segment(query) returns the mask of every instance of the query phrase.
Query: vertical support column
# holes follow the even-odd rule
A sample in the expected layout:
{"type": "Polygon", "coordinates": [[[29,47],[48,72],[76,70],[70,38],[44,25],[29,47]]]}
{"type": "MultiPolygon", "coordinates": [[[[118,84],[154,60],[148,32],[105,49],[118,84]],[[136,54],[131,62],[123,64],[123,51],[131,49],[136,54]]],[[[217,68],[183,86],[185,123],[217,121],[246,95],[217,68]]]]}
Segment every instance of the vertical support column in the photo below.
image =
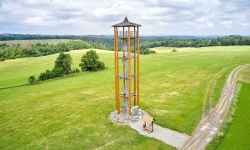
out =
{"type": "Polygon", "coordinates": [[[134,56],[133,59],[134,59],[133,64],[134,64],[133,71],[133,78],[134,76],[133,81],[134,82],[133,85],[134,85],[133,90],[133,92],[134,96],[133,94],[134,105],[133,103],[134,106],[137,105],[137,91],[136,93],[137,89],[137,83],[136,79],[137,81],[137,77],[136,64],[137,57],[136,53],[137,55],[136,46],[136,35],[137,37],[136,32],[136,27],[134,27],[133,30],[134,31],[133,34],[133,52],[134,56]]]}
{"type": "Polygon", "coordinates": [[[128,40],[127,38],[128,42],[128,112],[130,116],[131,114],[131,34],[130,27],[128,27],[128,40]]]}
{"type": "Polygon", "coordinates": [[[124,94],[126,90],[126,69],[125,71],[126,65],[126,61],[125,48],[126,50],[125,45],[126,47],[125,38],[125,29],[123,26],[122,31],[122,49],[123,57],[122,61],[123,65],[123,71],[122,69],[123,73],[123,80],[122,78],[123,82],[123,101],[125,98],[125,94],[124,94]]]}
{"type": "Polygon", "coordinates": [[[118,54],[118,31],[117,27],[114,27],[114,53],[115,57],[114,55],[115,59],[115,75],[114,73],[115,81],[115,90],[116,106],[116,110],[119,114],[120,112],[120,98],[119,83],[119,69],[118,54]]]}
{"type": "Polygon", "coordinates": [[[136,82],[137,81],[136,85],[137,85],[136,95],[137,99],[136,97],[137,103],[136,101],[137,106],[140,106],[140,98],[139,100],[140,96],[140,83],[139,85],[140,79],[140,65],[139,67],[140,59],[139,60],[140,52],[140,43],[139,30],[139,26],[137,26],[137,37],[136,35],[137,39],[137,57],[136,62],[137,60],[137,66],[136,64],[137,68],[137,72],[136,70],[137,74],[137,78],[136,82]]]}

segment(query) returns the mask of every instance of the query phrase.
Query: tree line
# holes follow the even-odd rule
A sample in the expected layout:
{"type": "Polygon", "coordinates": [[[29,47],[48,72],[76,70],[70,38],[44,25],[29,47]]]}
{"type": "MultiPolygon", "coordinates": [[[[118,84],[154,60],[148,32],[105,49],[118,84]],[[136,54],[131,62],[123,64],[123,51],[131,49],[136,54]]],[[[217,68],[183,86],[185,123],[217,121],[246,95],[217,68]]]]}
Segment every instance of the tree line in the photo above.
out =
{"type": "MultiPolygon", "coordinates": [[[[39,43],[35,43],[31,45],[33,46],[28,47],[24,47],[19,44],[14,45],[0,44],[0,61],[7,59],[12,59],[24,57],[34,57],[43,56],[56,53],[79,49],[89,48],[93,48],[113,50],[113,36],[85,36],[87,37],[75,36],[77,37],[72,36],[71,38],[82,38],[82,40],[73,40],[66,42],[62,42],[57,44],[39,43]]],[[[153,36],[149,37],[142,37],[141,48],[141,54],[149,54],[154,53],[150,48],[163,46],[166,47],[198,47],[219,46],[242,45],[250,45],[250,36],[246,36],[230,35],[232,36],[212,37],[166,37],[162,36],[156,37],[153,36]]],[[[32,38],[29,35],[28,38],[32,38]]]]}
{"type": "Polygon", "coordinates": [[[27,47],[20,44],[11,45],[5,44],[0,44],[0,61],[2,61],[8,59],[12,59],[26,57],[36,57],[48,55],[57,53],[62,52],[66,52],[72,50],[82,49],[95,48],[103,48],[101,44],[97,43],[91,43],[86,41],[78,40],[73,40],[71,41],[63,42],[55,44],[41,43],[33,43],[32,45],[27,47]]]}
{"type": "Polygon", "coordinates": [[[68,35],[47,35],[31,34],[0,34],[0,41],[18,40],[32,40],[37,39],[35,40],[50,39],[81,39],[85,37],[85,36],[68,35]]]}
{"type": "Polygon", "coordinates": [[[219,46],[223,46],[242,45],[250,45],[250,37],[248,36],[240,36],[232,35],[230,36],[226,36],[214,38],[189,38],[185,39],[177,38],[168,38],[159,40],[155,39],[149,40],[145,39],[143,42],[142,47],[145,48],[150,48],[163,46],[166,47],[200,47],[219,46]]]}
{"type": "MultiPolygon", "coordinates": [[[[145,36],[141,37],[141,44],[142,54],[144,53],[142,49],[157,47],[163,46],[166,47],[201,47],[218,46],[222,46],[243,45],[250,45],[250,36],[230,35],[228,36],[178,36],[145,36]]],[[[90,42],[97,43],[101,43],[101,45],[107,49],[113,50],[113,36],[87,36],[83,38],[83,39],[90,42]]]]}

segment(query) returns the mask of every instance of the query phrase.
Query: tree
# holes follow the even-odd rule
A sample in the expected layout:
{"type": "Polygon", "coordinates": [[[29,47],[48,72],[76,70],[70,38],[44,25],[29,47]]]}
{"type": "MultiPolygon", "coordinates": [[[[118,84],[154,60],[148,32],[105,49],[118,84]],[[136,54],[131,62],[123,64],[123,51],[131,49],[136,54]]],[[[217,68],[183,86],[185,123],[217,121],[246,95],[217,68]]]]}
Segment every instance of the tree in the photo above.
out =
{"type": "Polygon", "coordinates": [[[66,44],[67,43],[60,43],[56,45],[56,49],[60,49],[59,50],[64,52],[66,51],[69,51],[69,49],[66,44]]]}
{"type": "Polygon", "coordinates": [[[96,52],[92,50],[88,51],[85,55],[83,55],[81,59],[81,63],[79,65],[82,71],[96,71],[105,69],[105,64],[97,59],[99,59],[99,58],[96,52]]]}
{"type": "Polygon", "coordinates": [[[69,74],[71,71],[72,59],[70,55],[68,54],[60,53],[55,62],[55,65],[53,70],[61,70],[63,74],[69,74]]]}

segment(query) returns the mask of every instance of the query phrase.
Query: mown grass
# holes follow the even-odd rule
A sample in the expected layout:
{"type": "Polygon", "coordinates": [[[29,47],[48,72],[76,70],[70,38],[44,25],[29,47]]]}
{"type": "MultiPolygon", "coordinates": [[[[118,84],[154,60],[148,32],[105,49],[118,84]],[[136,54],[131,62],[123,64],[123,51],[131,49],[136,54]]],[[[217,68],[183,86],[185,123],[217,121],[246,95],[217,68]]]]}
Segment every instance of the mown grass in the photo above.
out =
{"type": "MultiPolygon", "coordinates": [[[[155,140],[145,138],[139,135],[134,131],[125,126],[118,126],[111,123],[108,117],[110,112],[113,111],[113,80],[112,61],[110,58],[114,55],[107,53],[101,55],[101,59],[106,62],[108,69],[97,73],[83,73],[76,75],[48,81],[32,86],[25,86],[20,88],[16,88],[0,90],[0,119],[0,149],[46,149],[48,146],[48,149],[94,149],[100,147],[104,147],[101,149],[119,149],[127,149],[127,147],[134,149],[143,149],[145,146],[153,149],[172,149],[165,145],[155,140]]],[[[22,84],[26,82],[27,75],[32,74],[37,74],[43,70],[52,67],[56,54],[51,56],[36,58],[27,58],[7,61],[1,64],[1,77],[8,81],[1,82],[1,86],[6,86],[18,84],[22,84]],[[13,81],[14,76],[18,79],[13,81]],[[5,68],[6,64],[10,67],[5,68]]],[[[80,56],[86,51],[75,51],[70,53],[72,54],[75,65],[79,63],[80,56]]]]}
{"type": "MultiPolygon", "coordinates": [[[[156,140],[150,139],[137,134],[136,132],[126,126],[120,126],[112,124],[108,117],[110,112],[114,110],[113,71],[113,53],[106,51],[98,51],[100,55],[100,59],[105,62],[108,68],[104,71],[91,73],[82,73],[70,76],[47,81],[33,86],[27,85],[20,87],[14,87],[26,83],[29,75],[37,75],[41,72],[52,67],[55,59],[57,55],[53,55],[35,58],[25,58],[0,62],[0,149],[97,149],[95,148],[105,149],[173,149],[172,148],[156,140]]],[[[217,74],[224,70],[221,76],[225,76],[236,66],[240,64],[250,63],[250,47],[246,46],[237,46],[233,47],[221,47],[177,49],[176,53],[166,52],[171,48],[161,48],[157,49],[158,54],[142,56],[141,63],[141,106],[155,117],[157,124],[190,134],[200,120],[207,95],[207,89],[211,80],[215,79],[223,83],[224,78],[218,78],[217,74]]],[[[72,56],[75,68],[79,63],[80,57],[86,50],[70,52],[72,56]]]]}
{"type": "Polygon", "coordinates": [[[250,84],[244,83],[242,83],[238,97],[237,103],[234,109],[233,119],[232,122],[228,123],[227,127],[224,130],[224,137],[218,139],[209,145],[208,149],[215,150],[249,150],[250,144],[249,140],[250,136],[250,132],[249,128],[250,124],[249,110],[250,104],[249,102],[250,98],[250,93],[249,95],[250,89],[250,84]]]}
{"type": "Polygon", "coordinates": [[[248,114],[250,113],[249,109],[250,107],[250,102],[249,104],[250,98],[250,84],[244,83],[243,83],[241,87],[241,91],[240,91],[237,104],[235,110],[236,108],[235,114],[234,112],[233,120],[230,125],[223,140],[217,148],[219,150],[249,150],[250,144],[249,140],[250,138],[250,118],[248,114]]]}
{"type": "Polygon", "coordinates": [[[232,150],[248,150],[250,146],[250,143],[248,139],[250,138],[249,125],[250,127],[250,117],[246,114],[250,113],[249,109],[250,103],[249,105],[250,87],[250,67],[247,67],[240,72],[238,79],[238,91],[233,104],[231,108],[230,113],[228,116],[224,125],[217,137],[211,142],[207,148],[209,150],[225,150],[223,149],[232,150]]]}

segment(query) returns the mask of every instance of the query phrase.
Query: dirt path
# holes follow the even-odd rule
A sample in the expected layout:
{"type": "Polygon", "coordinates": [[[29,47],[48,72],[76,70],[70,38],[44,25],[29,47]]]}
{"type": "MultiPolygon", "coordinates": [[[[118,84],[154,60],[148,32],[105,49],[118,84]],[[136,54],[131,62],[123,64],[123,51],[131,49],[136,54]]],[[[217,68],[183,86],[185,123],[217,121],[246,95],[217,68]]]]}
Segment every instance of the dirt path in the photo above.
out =
{"type": "Polygon", "coordinates": [[[225,84],[218,103],[217,104],[200,122],[196,129],[193,133],[190,139],[188,139],[186,143],[179,149],[184,150],[201,150],[205,149],[207,145],[215,136],[219,130],[223,123],[231,105],[236,89],[237,77],[240,70],[250,65],[241,65],[237,67],[230,73],[230,74],[225,84]]]}

